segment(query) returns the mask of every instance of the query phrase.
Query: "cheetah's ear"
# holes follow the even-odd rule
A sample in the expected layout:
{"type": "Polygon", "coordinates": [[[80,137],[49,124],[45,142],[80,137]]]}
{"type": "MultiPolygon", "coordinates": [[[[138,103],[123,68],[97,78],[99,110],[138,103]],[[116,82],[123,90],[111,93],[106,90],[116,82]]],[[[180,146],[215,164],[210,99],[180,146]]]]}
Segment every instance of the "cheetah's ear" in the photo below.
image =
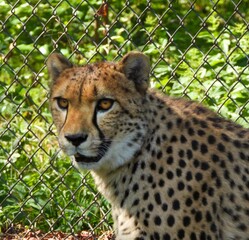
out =
{"type": "Polygon", "coordinates": [[[59,76],[65,69],[73,67],[72,63],[67,60],[63,55],[56,53],[54,53],[50,55],[47,61],[47,65],[49,74],[52,80],[55,81],[59,76]]]}
{"type": "Polygon", "coordinates": [[[135,83],[136,88],[141,94],[145,94],[146,91],[148,87],[149,83],[150,64],[149,59],[147,56],[140,52],[134,51],[131,52],[125,55],[119,63],[119,65],[121,69],[124,73],[127,78],[135,83]]]}

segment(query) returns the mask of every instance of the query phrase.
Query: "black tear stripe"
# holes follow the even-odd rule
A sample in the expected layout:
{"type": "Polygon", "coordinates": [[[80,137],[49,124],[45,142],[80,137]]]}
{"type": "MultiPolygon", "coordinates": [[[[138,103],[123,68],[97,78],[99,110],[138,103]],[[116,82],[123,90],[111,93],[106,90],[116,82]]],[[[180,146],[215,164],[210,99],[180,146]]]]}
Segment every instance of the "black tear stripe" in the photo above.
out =
{"type": "Polygon", "coordinates": [[[98,158],[101,159],[105,154],[108,150],[112,142],[113,141],[105,139],[105,137],[103,133],[100,129],[97,123],[97,110],[95,107],[95,109],[92,121],[93,121],[94,126],[97,128],[99,135],[99,137],[102,141],[99,147],[98,152],[98,158]]]}
{"type": "Polygon", "coordinates": [[[94,125],[97,129],[99,133],[99,136],[101,140],[105,141],[105,137],[103,133],[100,129],[97,123],[97,110],[95,106],[95,108],[93,118],[92,120],[94,125]]]}
{"type": "Polygon", "coordinates": [[[67,120],[68,114],[68,108],[66,111],[66,115],[65,120],[62,126],[59,131],[61,132],[61,131],[65,125],[67,120]]]}

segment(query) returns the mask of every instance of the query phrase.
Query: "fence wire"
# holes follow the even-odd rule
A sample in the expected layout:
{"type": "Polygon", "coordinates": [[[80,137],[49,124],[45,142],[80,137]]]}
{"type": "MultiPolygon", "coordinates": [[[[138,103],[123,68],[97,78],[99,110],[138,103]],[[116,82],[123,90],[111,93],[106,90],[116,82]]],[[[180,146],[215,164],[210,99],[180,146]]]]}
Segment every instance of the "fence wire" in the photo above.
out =
{"type": "Polygon", "coordinates": [[[55,51],[62,53],[78,65],[101,60],[116,60],[132,49],[139,49],[151,58],[151,85],[169,95],[181,96],[202,102],[222,115],[247,127],[249,122],[249,74],[248,63],[249,43],[248,8],[249,0],[208,0],[192,1],[188,0],[166,1],[135,1],[51,0],[20,0],[12,1],[2,0],[0,4],[0,20],[1,24],[0,35],[0,140],[0,238],[31,239],[59,239],[63,238],[80,239],[93,239],[112,229],[112,222],[109,205],[98,193],[88,172],[80,173],[72,167],[70,161],[59,149],[56,139],[48,104],[49,84],[45,63],[49,54],[55,51]]]}

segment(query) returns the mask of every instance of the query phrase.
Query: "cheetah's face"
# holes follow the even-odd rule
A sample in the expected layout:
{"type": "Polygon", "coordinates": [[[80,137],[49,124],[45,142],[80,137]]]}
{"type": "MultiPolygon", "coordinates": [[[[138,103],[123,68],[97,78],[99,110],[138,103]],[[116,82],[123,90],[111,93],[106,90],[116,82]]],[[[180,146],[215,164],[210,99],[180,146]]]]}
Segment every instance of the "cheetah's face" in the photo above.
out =
{"type": "Polygon", "coordinates": [[[71,156],[75,165],[81,168],[97,170],[112,170],[122,165],[128,161],[140,150],[146,130],[146,120],[143,116],[144,110],[143,101],[146,90],[149,70],[147,57],[139,53],[131,53],[123,58],[118,64],[108,63],[103,63],[78,67],[74,67],[64,58],[58,54],[52,54],[48,61],[48,66],[49,72],[53,80],[51,90],[51,106],[53,118],[58,131],[58,135],[59,143],[64,152],[71,156]]]}

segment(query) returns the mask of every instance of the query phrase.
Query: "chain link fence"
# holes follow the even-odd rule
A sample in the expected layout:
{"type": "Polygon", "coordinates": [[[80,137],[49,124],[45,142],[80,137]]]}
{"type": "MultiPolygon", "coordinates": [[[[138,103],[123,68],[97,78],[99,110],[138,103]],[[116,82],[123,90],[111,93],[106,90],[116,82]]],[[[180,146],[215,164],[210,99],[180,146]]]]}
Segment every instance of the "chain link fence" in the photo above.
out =
{"type": "Polygon", "coordinates": [[[88,172],[80,173],[72,167],[70,161],[58,148],[48,104],[49,84],[45,62],[50,53],[56,51],[62,53],[78,65],[101,60],[116,60],[132,49],[137,49],[150,56],[152,68],[151,72],[152,86],[174,96],[181,96],[202,102],[222,115],[247,127],[249,122],[249,70],[248,65],[249,55],[249,27],[248,0],[205,0],[193,1],[187,0],[141,1],[45,0],[1,0],[0,5],[0,57],[1,61],[0,70],[0,239],[59,239],[63,238],[76,239],[94,239],[111,229],[112,222],[109,205],[98,193],[88,172]]]}

